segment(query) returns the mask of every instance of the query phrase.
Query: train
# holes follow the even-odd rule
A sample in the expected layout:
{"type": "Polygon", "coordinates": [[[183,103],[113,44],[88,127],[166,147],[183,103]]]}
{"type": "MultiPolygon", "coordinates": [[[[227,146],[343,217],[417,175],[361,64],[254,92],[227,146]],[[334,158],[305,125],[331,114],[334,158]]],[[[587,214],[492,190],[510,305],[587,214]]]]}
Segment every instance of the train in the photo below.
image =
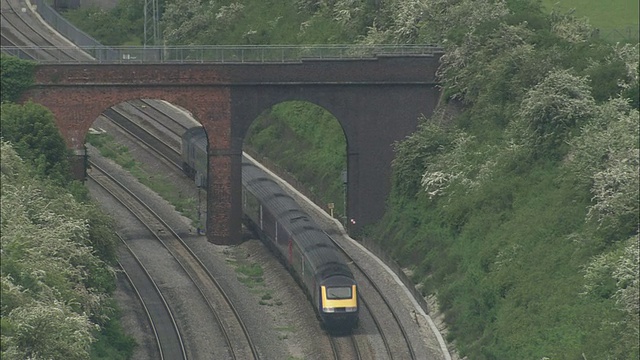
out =
{"type": "MultiPolygon", "coordinates": [[[[358,327],[359,315],[358,287],[353,275],[343,256],[329,237],[292,197],[262,169],[243,156],[242,167],[242,206],[245,224],[275,253],[304,291],[314,308],[323,328],[331,332],[348,332],[358,327]]],[[[207,141],[203,127],[196,127],[188,130],[182,136],[183,171],[201,187],[206,184],[207,168],[207,141]]]]}

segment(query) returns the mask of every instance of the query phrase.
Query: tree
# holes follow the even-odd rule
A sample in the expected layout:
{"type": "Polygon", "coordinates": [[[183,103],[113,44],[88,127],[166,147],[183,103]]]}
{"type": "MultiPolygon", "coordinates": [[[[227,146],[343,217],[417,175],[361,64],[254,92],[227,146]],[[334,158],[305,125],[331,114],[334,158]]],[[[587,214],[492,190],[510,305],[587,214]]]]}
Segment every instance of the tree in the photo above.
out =
{"type": "Polygon", "coordinates": [[[202,2],[198,0],[187,0],[183,1],[174,1],[166,5],[166,9],[163,15],[162,22],[164,30],[164,39],[170,44],[194,44],[203,43],[208,44],[215,43],[213,40],[217,31],[229,31],[234,25],[234,21],[243,14],[244,5],[238,2],[234,2],[226,6],[220,6],[215,1],[207,2],[202,2]]]}
{"type": "Polygon", "coordinates": [[[640,152],[639,147],[640,137],[638,131],[640,124],[640,115],[637,109],[632,108],[627,100],[618,97],[594,109],[594,119],[581,128],[581,134],[571,141],[571,149],[568,164],[573,171],[588,184],[591,184],[591,189],[593,205],[589,209],[588,220],[596,221],[600,225],[615,231],[623,238],[609,240],[621,240],[629,236],[629,232],[637,232],[640,197],[639,193],[640,183],[640,152]]]}
{"type": "Polygon", "coordinates": [[[69,159],[70,153],[55,124],[52,113],[45,108],[29,101],[24,106],[12,103],[2,103],[1,108],[1,119],[0,126],[3,139],[12,143],[15,149],[21,157],[30,162],[36,168],[39,175],[49,177],[60,184],[66,184],[71,178],[69,159]]]}
{"type": "Polygon", "coordinates": [[[33,302],[17,308],[10,312],[6,318],[10,326],[10,336],[3,336],[3,359],[54,359],[83,360],[89,358],[89,346],[95,340],[92,335],[93,326],[86,316],[71,311],[70,307],[60,302],[54,301],[53,303],[33,302]]]}
{"type": "Polygon", "coordinates": [[[0,74],[1,86],[0,99],[2,103],[9,102],[17,102],[22,93],[22,92],[31,86],[33,82],[33,74],[35,67],[35,63],[34,62],[22,60],[2,53],[0,56],[0,74]]]}

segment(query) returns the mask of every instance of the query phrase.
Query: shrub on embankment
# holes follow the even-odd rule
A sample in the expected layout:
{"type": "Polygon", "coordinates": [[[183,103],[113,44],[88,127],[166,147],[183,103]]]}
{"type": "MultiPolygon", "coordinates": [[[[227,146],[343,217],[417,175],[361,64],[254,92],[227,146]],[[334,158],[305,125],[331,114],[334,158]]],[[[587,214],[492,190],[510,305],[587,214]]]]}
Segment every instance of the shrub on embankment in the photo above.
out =
{"type": "MultiPolygon", "coordinates": [[[[439,73],[446,101],[413,135],[398,144],[389,209],[383,221],[358,236],[374,237],[414,272],[415,281],[421,283],[426,294],[435,294],[449,326],[448,339],[469,359],[638,359],[638,46],[606,43],[586,21],[563,12],[545,12],[538,1],[344,1],[295,1],[297,16],[282,17],[255,3],[196,3],[200,16],[180,15],[180,6],[191,3],[172,1],[172,17],[165,28],[174,43],[252,44],[356,41],[364,43],[439,43],[447,50],[439,73]],[[219,17],[230,24],[227,33],[224,26],[208,26],[206,19],[219,17]]],[[[294,151],[282,151],[283,159],[273,159],[285,164],[303,156],[308,139],[284,121],[274,121],[270,128],[260,129],[265,134],[278,128],[302,137],[294,151]]],[[[341,165],[311,166],[340,181],[341,165]]],[[[313,172],[309,169],[299,169],[299,179],[313,172]]],[[[309,187],[320,188],[310,180],[309,187]]],[[[283,142],[274,136],[273,143],[283,142]]]]}
{"type": "MultiPolygon", "coordinates": [[[[71,181],[67,160],[69,153],[49,111],[35,103],[17,104],[3,98],[0,121],[2,132],[1,167],[1,188],[0,257],[2,306],[0,312],[2,344],[0,348],[3,359],[45,358],[50,359],[130,359],[134,344],[133,340],[125,335],[118,321],[118,310],[110,298],[115,288],[115,234],[112,220],[89,201],[87,189],[79,182],[71,181]]],[[[3,56],[2,91],[12,94],[11,100],[19,98],[22,91],[31,84],[31,65],[20,60],[3,56]]]]}

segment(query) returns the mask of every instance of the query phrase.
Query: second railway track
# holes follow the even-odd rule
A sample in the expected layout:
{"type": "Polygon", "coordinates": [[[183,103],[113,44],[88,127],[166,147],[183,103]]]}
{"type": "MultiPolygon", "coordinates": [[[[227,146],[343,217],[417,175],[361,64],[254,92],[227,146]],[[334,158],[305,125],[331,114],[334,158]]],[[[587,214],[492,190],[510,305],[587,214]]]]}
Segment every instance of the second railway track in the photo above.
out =
{"type": "Polygon", "coordinates": [[[92,164],[91,178],[106,189],[139,219],[157,238],[171,255],[176,266],[181,268],[197,289],[215,321],[210,322],[218,324],[218,330],[210,329],[212,338],[218,338],[212,333],[216,332],[224,339],[225,345],[220,347],[228,350],[225,354],[211,354],[217,358],[244,359],[260,359],[259,354],[238,312],[222,288],[197,257],[171,228],[161,219],[140,199],[123,185],[104,171],[96,164],[92,164]]]}
{"type": "Polygon", "coordinates": [[[128,245],[125,239],[119,237],[123,243],[118,254],[118,262],[124,275],[131,285],[149,321],[150,326],[157,345],[159,360],[182,359],[187,359],[184,343],[173,314],[160,290],[143,264],[128,245]]]}

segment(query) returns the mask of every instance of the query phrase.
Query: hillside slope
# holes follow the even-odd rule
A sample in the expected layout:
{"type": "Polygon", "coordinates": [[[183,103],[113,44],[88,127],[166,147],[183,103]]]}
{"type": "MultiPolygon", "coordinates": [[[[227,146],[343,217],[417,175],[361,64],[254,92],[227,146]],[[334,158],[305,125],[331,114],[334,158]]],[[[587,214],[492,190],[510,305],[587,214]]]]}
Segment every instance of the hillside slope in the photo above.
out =
{"type": "MultiPolygon", "coordinates": [[[[539,1],[371,0],[204,2],[189,0],[167,0],[162,22],[168,43],[242,44],[359,42],[364,43],[440,43],[447,49],[439,73],[445,96],[438,113],[426,120],[416,133],[397,145],[390,207],[382,222],[355,236],[376,239],[410,270],[426,295],[436,295],[449,327],[449,339],[470,359],[638,359],[638,345],[638,195],[639,181],[638,46],[606,43],[586,21],[563,12],[547,13],[539,1]],[[454,103],[459,110],[453,114],[447,110],[454,103]]],[[[345,168],[343,156],[335,154],[336,142],[319,142],[315,135],[335,133],[335,121],[323,121],[328,127],[308,133],[304,120],[317,125],[319,119],[290,114],[313,114],[312,106],[302,109],[298,103],[281,104],[259,120],[247,141],[305,181],[324,201],[340,203],[340,172],[345,168]],[[316,183],[313,179],[333,179],[334,184],[316,183]],[[289,140],[287,149],[281,146],[283,133],[289,140]],[[312,143],[314,156],[304,157],[312,143]]],[[[615,15],[601,11],[594,23],[615,15]]]]}

